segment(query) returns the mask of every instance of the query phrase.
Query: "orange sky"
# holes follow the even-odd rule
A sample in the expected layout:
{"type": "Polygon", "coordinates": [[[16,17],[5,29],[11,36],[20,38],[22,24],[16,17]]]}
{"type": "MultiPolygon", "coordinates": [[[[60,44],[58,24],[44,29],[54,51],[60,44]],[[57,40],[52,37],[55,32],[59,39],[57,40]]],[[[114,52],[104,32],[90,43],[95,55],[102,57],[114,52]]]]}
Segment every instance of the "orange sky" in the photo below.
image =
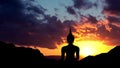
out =
{"type": "Polygon", "coordinates": [[[45,0],[37,1],[29,1],[21,0],[20,2],[16,0],[10,1],[6,0],[4,1],[2,0],[0,7],[2,7],[0,13],[0,40],[2,41],[11,42],[17,45],[34,48],[35,47],[39,49],[45,56],[52,55],[61,55],[61,48],[66,45],[67,45],[66,40],[67,30],[69,33],[69,26],[71,26],[73,34],[75,38],[74,44],[80,48],[80,56],[85,57],[89,55],[93,55],[93,56],[97,55],[101,53],[105,53],[107,52],[116,46],[120,44],[119,39],[120,41],[120,15],[119,10],[120,6],[118,6],[120,2],[120,1],[116,0],[89,0],[67,0],[63,1],[61,0],[51,1],[49,2],[45,0]],[[58,47],[56,49],[55,45],[56,46],[58,47]],[[49,48],[53,48],[54,49],[49,49],[49,48]],[[8,1],[7,3],[5,2],[8,1]]]}
{"type": "MultiPolygon", "coordinates": [[[[84,58],[85,57],[89,55],[90,55],[94,56],[99,54],[101,53],[105,53],[109,51],[116,46],[112,45],[105,44],[107,40],[101,40],[101,37],[98,36],[100,35],[96,33],[97,29],[96,24],[84,23],[86,24],[78,24],[74,26],[73,26],[75,30],[76,31],[72,32],[75,38],[74,45],[78,46],[80,49],[80,56],[84,58]],[[93,31],[86,28],[90,28],[94,29],[93,32],[91,32],[93,31]]],[[[55,55],[59,55],[60,57],[61,53],[61,48],[66,45],[67,45],[66,40],[66,38],[63,39],[64,42],[62,44],[58,45],[55,45],[58,47],[54,49],[43,48],[39,47],[37,48],[46,56],[55,55]]],[[[110,31],[111,29],[108,25],[107,27],[108,21],[106,20],[103,21],[98,23],[99,25],[102,24],[103,24],[102,22],[104,22],[104,24],[105,25],[107,30],[110,31]]]]}
{"type": "MultiPolygon", "coordinates": [[[[74,44],[80,48],[80,56],[84,58],[85,57],[89,55],[95,56],[96,55],[100,54],[101,53],[105,53],[112,49],[113,48],[115,47],[113,46],[108,46],[103,44],[102,42],[98,41],[82,41],[80,42],[75,42],[74,44]]],[[[61,47],[66,45],[68,44],[64,44],[60,46],[57,46],[59,47],[55,49],[41,48],[40,47],[37,49],[41,49],[40,50],[45,56],[54,55],[59,55],[60,57],[61,53],[61,47]]]]}
{"type": "MultiPolygon", "coordinates": [[[[101,38],[97,32],[98,29],[97,26],[100,25],[98,26],[105,25],[105,27],[107,31],[111,31],[112,27],[111,29],[108,25],[108,22],[109,24],[108,20],[105,19],[104,21],[99,21],[98,24],[85,23],[83,24],[78,23],[74,26],[73,24],[72,28],[73,26],[73,30],[72,32],[75,38],[74,45],[78,46],[80,49],[80,57],[84,57],[83,58],[90,55],[94,56],[99,54],[101,53],[105,53],[109,51],[116,46],[114,45],[109,45],[108,43],[106,44],[107,41],[110,41],[110,39],[105,39],[101,38]]],[[[67,45],[66,41],[66,37],[63,37],[63,43],[58,45],[56,43],[57,48],[53,49],[39,47],[35,47],[38,49],[42,52],[44,56],[56,55],[59,56],[61,55],[61,48],[66,45],[67,45]]],[[[68,32],[70,31],[68,30],[67,30],[68,32]]]]}

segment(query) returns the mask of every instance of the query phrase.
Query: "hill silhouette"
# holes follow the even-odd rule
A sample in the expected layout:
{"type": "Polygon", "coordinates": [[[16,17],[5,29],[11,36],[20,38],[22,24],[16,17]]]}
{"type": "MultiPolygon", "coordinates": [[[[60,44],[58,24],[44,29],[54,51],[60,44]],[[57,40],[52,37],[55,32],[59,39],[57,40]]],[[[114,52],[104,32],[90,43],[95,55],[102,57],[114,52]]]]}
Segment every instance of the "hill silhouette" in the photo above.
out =
{"type": "Polygon", "coordinates": [[[39,50],[30,48],[20,47],[15,47],[15,45],[11,43],[7,43],[0,41],[0,66],[3,65],[8,65],[12,66],[17,65],[22,66],[26,65],[24,66],[38,66],[48,64],[53,64],[53,60],[48,59],[44,57],[44,56],[39,50]]]}
{"type": "Polygon", "coordinates": [[[117,66],[119,66],[120,60],[120,46],[116,46],[116,47],[112,49],[107,53],[102,53],[98,55],[94,56],[88,56],[80,61],[79,63],[82,64],[86,65],[90,65],[95,66],[93,65],[106,66],[114,66],[112,65],[117,66]]]}
{"type": "Polygon", "coordinates": [[[71,66],[69,65],[74,65],[78,67],[80,67],[84,65],[86,66],[90,65],[89,66],[95,67],[95,65],[104,66],[106,66],[119,65],[120,61],[120,46],[117,46],[111,50],[107,53],[102,53],[98,55],[94,56],[90,56],[86,57],[83,59],[79,61],[75,64],[64,64],[66,63],[59,61],[61,60],[58,60],[47,58],[42,54],[39,50],[30,48],[20,47],[15,47],[15,45],[11,43],[7,43],[0,41],[0,65],[7,65],[5,66],[9,65],[12,66],[17,65],[22,66],[26,65],[27,66],[40,66],[38,67],[43,66],[49,65],[53,66],[58,65],[60,66],[67,65],[71,66]]]}

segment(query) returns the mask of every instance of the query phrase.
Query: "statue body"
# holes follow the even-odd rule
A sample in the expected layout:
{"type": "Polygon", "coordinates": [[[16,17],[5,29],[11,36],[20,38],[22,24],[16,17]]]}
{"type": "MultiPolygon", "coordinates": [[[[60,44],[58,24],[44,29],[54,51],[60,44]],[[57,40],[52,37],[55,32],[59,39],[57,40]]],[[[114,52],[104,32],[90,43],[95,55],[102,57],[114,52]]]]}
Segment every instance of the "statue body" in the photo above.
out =
{"type": "Polygon", "coordinates": [[[67,37],[67,39],[68,45],[63,47],[62,46],[61,55],[61,60],[66,62],[69,63],[73,63],[77,61],[78,59],[79,61],[79,47],[78,47],[74,45],[73,44],[74,40],[74,36],[72,35],[71,28],[67,37]]]}
{"type": "Polygon", "coordinates": [[[67,62],[73,62],[79,60],[79,48],[77,46],[69,44],[69,45],[63,47],[62,50],[62,60],[66,61],[67,62]],[[66,54],[66,55],[65,56],[65,54],[66,54]]]}

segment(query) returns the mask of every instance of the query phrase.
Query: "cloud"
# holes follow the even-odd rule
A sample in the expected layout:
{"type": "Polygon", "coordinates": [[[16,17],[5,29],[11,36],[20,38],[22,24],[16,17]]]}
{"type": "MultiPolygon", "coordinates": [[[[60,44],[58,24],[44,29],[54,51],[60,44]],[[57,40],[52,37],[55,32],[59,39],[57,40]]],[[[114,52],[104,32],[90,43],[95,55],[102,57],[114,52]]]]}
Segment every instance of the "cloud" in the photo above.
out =
{"type": "Polygon", "coordinates": [[[106,4],[105,0],[71,0],[73,1],[73,5],[67,6],[66,9],[68,13],[75,16],[75,18],[80,19],[78,20],[83,20],[81,19],[83,16],[89,18],[90,20],[91,18],[94,24],[95,22],[95,18],[96,20],[97,21],[105,18],[104,17],[103,11],[106,5],[106,4]],[[94,22],[93,20],[94,18],[94,22]]]}
{"type": "Polygon", "coordinates": [[[120,18],[119,18],[112,16],[108,16],[107,19],[112,23],[119,23],[120,22],[120,18]]]}
{"type": "Polygon", "coordinates": [[[0,40],[2,41],[15,43],[15,44],[23,46],[25,45],[29,46],[30,45],[43,47],[48,48],[54,48],[58,47],[55,45],[61,44],[63,41],[63,39],[67,33],[65,25],[66,26],[70,25],[69,24],[65,24],[63,23],[55,16],[46,15],[44,12],[46,11],[40,4],[39,6],[32,3],[35,1],[31,0],[10,0],[1,0],[0,3],[0,23],[0,40]]]}
{"type": "Polygon", "coordinates": [[[120,0],[106,0],[106,2],[108,6],[106,7],[105,8],[106,11],[110,11],[111,13],[118,14],[120,10],[120,6],[119,3],[120,5],[120,0]]]}
{"type": "Polygon", "coordinates": [[[85,5],[87,8],[89,4],[90,6],[89,2],[88,4],[86,0],[73,0],[74,4],[74,7],[79,9],[84,7],[85,5]]]}
{"type": "Polygon", "coordinates": [[[71,14],[76,15],[76,14],[75,10],[71,7],[67,7],[67,12],[71,14]]]}
{"type": "MultiPolygon", "coordinates": [[[[77,15],[80,23],[82,26],[77,25],[75,21],[70,20],[66,20],[62,22],[58,17],[53,15],[49,15],[45,14],[46,11],[48,11],[39,4],[36,4],[35,0],[1,0],[0,3],[0,40],[2,41],[15,43],[15,44],[23,46],[25,45],[30,46],[30,45],[48,48],[54,49],[55,48],[59,45],[65,42],[67,34],[68,34],[68,27],[70,26],[70,22],[74,30],[72,31],[76,32],[80,30],[81,33],[85,35],[82,36],[87,36],[87,34],[92,34],[96,33],[98,34],[100,39],[102,40],[106,40],[106,44],[110,43],[108,44],[114,45],[119,44],[120,24],[118,23],[120,22],[119,17],[116,13],[115,15],[108,14],[107,15],[108,11],[112,11],[112,7],[116,7],[116,9],[113,10],[118,11],[120,10],[116,10],[120,7],[119,6],[117,7],[116,6],[112,4],[112,0],[106,2],[108,5],[108,7],[103,10],[105,11],[102,15],[103,8],[102,3],[103,3],[102,1],[98,2],[94,2],[85,0],[73,0],[74,4],[70,6],[65,7],[68,13],[73,15],[77,15]],[[101,24],[101,20],[105,20],[104,19],[108,21],[103,21],[101,24]],[[82,27],[78,29],[77,29],[74,27],[82,27]],[[94,11],[92,10],[96,10],[96,12],[94,11]],[[84,31],[86,30],[87,32],[84,31]],[[96,13],[97,11],[97,15],[96,13]],[[101,11],[98,11],[99,10],[101,11]],[[84,26],[86,27],[83,27],[84,26]]],[[[60,10],[59,8],[58,10],[60,10]]]]}
{"type": "Polygon", "coordinates": [[[95,24],[99,21],[96,19],[97,18],[91,15],[87,15],[89,16],[81,16],[81,22],[84,23],[91,23],[95,24]]]}
{"type": "Polygon", "coordinates": [[[81,10],[85,10],[90,9],[94,6],[92,5],[96,6],[94,4],[89,1],[85,0],[71,0],[73,1],[73,5],[66,7],[67,8],[67,12],[73,15],[76,15],[76,12],[79,13],[77,14],[82,13],[77,11],[76,10],[76,9],[79,10],[80,9],[81,10]]]}
{"type": "Polygon", "coordinates": [[[120,31],[120,27],[118,27],[114,25],[110,24],[109,26],[113,29],[109,32],[107,29],[106,31],[104,26],[99,27],[98,31],[97,29],[97,33],[98,33],[100,38],[102,39],[100,40],[104,40],[105,44],[110,45],[114,45],[115,46],[120,44],[120,40],[119,42],[120,38],[120,35],[119,37],[120,31]]]}
{"type": "MultiPolygon", "coordinates": [[[[96,34],[97,33],[100,40],[104,40],[106,44],[111,45],[119,45],[120,41],[119,43],[120,26],[119,22],[120,22],[119,12],[120,6],[117,4],[120,4],[120,1],[118,0],[100,0],[98,3],[98,0],[90,1],[92,0],[73,0],[73,6],[70,6],[69,9],[73,9],[71,10],[77,13],[74,14],[79,14],[78,18],[79,16],[80,18],[80,23],[83,25],[77,26],[75,27],[82,27],[79,29],[81,30],[79,31],[82,31],[82,29],[84,33],[80,33],[84,35],[84,36],[88,36],[85,34],[88,33],[83,30],[85,30],[87,31],[88,30],[90,35],[90,33],[92,33],[96,34]],[[95,30],[93,33],[91,29],[95,29],[95,30]],[[93,26],[96,27],[97,28],[92,28],[93,27],[92,25],[95,25],[93,26]],[[90,26],[90,25],[92,26],[91,28],[90,26]],[[82,26],[85,26],[86,27],[83,27],[82,26]],[[96,13],[95,11],[96,11],[97,11],[96,13]],[[94,15],[94,11],[95,13],[94,15]],[[77,8],[77,11],[76,10],[77,8]]],[[[72,14],[74,13],[70,13],[68,10],[68,13],[72,14]]],[[[78,31],[77,28],[76,31],[78,31]]]]}
{"type": "Polygon", "coordinates": [[[104,30],[104,28],[103,27],[99,28],[98,33],[102,36],[100,37],[106,41],[106,44],[113,45],[119,45],[120,44],[119,39],[120,41],[119,33],[120,35],[120,23],[119,25],[120,21],[120,16],[119,15],[120,9],[119,11],[120,8],[119,3],[120,5],[120,1],[118,0],[104,0],[106,1],[106,5],[108,5],[104,7],[104,13],[105,19],[107,19],[109,23],[108,24],[108,25],[111,29],[111,31],[104,30]]]}
{"type": "Polygon", "coordinates": [[[105,0],[107,5],[108,6],[105,6],[103,13],[106,17],[111,23],[116,23],[120,22],[119,20],[120,18],[119,13],[120,15],[120,5],[119,7],[120,1],[118,0],[113,0],[115,1],[111,0],[105,0]]]}

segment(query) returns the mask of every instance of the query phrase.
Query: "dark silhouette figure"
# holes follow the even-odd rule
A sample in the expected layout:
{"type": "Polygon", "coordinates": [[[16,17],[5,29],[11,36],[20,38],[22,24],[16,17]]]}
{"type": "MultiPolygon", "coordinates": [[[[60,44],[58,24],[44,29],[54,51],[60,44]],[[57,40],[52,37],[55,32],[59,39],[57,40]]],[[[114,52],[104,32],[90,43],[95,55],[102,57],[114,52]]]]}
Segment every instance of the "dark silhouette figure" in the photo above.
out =
{"type": "Polygon", "coordinates": [[[67,39],[68,45],[63,47],[62,46],[61,55],[61,60],[64,61],[66,62],[64,63],[76,63],[77,60],[79,60],[79,47],[78,47],[74,45],[73,46],[74,39],[74,35],[73,37],[72,33],[70,28],[69,33],[67,37],[67,39]]]}

